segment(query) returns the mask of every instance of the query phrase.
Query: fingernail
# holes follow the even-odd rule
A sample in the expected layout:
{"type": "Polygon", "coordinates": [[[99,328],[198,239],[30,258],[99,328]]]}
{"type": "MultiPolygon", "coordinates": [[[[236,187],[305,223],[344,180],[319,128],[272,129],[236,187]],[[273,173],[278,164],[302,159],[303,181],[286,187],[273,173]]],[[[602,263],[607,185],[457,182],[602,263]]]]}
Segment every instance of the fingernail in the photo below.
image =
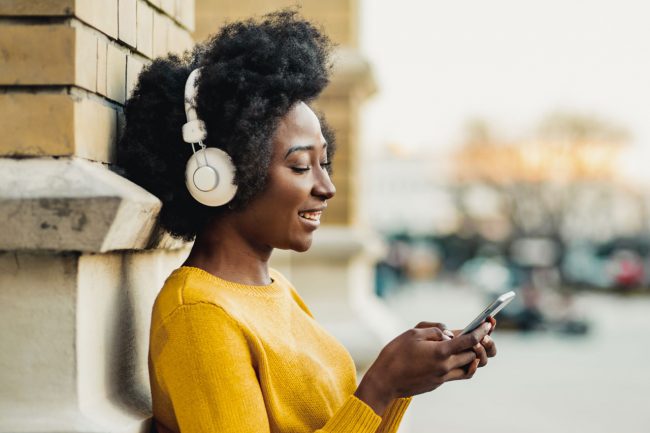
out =
{"type": "Polygon", "coordinates": [[[449,337],[454,338],[454,335],[452,331],[448,330],[444,330],[443,333],[444,334],[449,337]]]}

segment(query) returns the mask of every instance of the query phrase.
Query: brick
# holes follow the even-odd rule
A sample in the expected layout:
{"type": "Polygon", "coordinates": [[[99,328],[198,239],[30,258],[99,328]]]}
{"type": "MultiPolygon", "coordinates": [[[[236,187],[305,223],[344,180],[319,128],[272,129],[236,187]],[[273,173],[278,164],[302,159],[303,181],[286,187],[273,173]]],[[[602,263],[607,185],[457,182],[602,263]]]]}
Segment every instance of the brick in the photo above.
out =
{"type": "Polygon", "coordinates": [[[176,18],[184,27],[190,31],[195,31],[195,0],[177,0],[176,14],[176,18]]]}
{"type": "Polygon", "coordinates": [[[0,93],[0,110],[3,114],[0,118],[0,128],[3,132],[3,140],[0,140],[0,155],[39,156],[76,156],[109,163],[113,161],[113,151],[117,134],[117,116],[115,110],[98,102],[83,98],[75,98],[67,94],[31,93],[0,93]]]}
{"type": "Polygon", "coordinates": [[[94,27],[115,39],[118,39],[118,0],[78,0],[76,3],[75,15],[81,20],[94,27]]]}
{"type": "Polygon", "coordinates": [[[190,49],[194,44],[193,40],[187,30],[179,26],[175,23],[171,22],[168,27],[167,40],[167,47],[168,51],[178,54],[182,53],[186,50],[190,49]]]}
{"type": "Polygon", "coordinates": [[[7,66],[0,69],[0,84],[7,85],[75,85],[92,91],[96,91],[96,67],[97,47],[96,38],[92,33],[81,28],[75,28],[62,25],[43,26],[23,25],[0,26],[0,63],[7,66]]]}
{"type": "Polygon", "coordinates": [[[97,44],[97,70],[96,75],[97,79],[96,88],[97,93],[106,96],[107,94],[107,42],[99,38],[98,37],[97,44]]]}
{"type": "Polygon", "coordinates": [[[154,13],[152,8],[143,0],[139,0],[137,4],[137,50],[144,55],[150,58],[153,56],[153,17],[154,13]]]}
{"type": "Polygon", "coordinates": [[[79,86],[89,90],[95,92],[97,88],[97,37],[85,30],[77,28],[75,34],[76,47],[75,70],[75,78],[74,82],[79,86]]]}
{"type": "Polygon", "coordinates": [[[71,15],[74,9],[75,0],[32,0],[28,1],[22,0],[0,0],[0,16],[64,16],[71,15]]]}
{"type": "Polygon", "coordinates": [[[176,10],[176,0],[160,0],[160,4],[159,6],[168,16],[173,17],[174,17],[176,10]]]}
{"type": "Polygon", "coordinates": [[[130,95],[137,82],[138,76],[143,68],[145,64],[133,56],[129,56],[127,59],[127,72],[126,79],[127,99],[130,95]]]}
{"type": "Polygon", "coordinates": [[[126,54],[114,45],[110,44],[109,43],[107,53],[107,95],[109,98],[122,104],[125,102],[126,88],[126,54]]]}
{"type": "Polygon", "coordinates": [[[97,29],[114,38],[118,38],[118,0],[0,0],[0,16],[75,16],[89,25],[97,29]]]}
{"type": "Polygon", "coordinates": [[[153,26],[153,58],[166,55],[169,50],[167,44],[168,44],[169,24],[170,26],[169,18],[162,14],[156,12],[154,13],[153,26]]]}
{"type": "Polygon", "coordinates": [[[3,134],[3,138],[0,142],[0,155],[70,155],[73,150],[74,137],[73,124],[73,106],[71,98],[64,94],[36,94],[6,93],[0,95],[0,129],[3,134]]]}
{"type": "Polygon", "coordinates": [[[106,162],[112,162],[114,158],[115,143],[117,135],[117,115],[115,110],[110,107],[101,104],[87,99],[82,99],[74,104],[74,136],[75,144],[74,155],[91,160],[106,162]]]}
{"type": "Polygon", "coordinates": [[[137,37],[137,29],[136,25],[137,21],[137,0],[119,0],[118,9],[119,20],[118,23],[118,29],[119,39],[123,41],[127,44],[133,47],[136,47],[137,37]]]}
{"type": "Polygon", "coordinates": [[[70,27],[61,25],[46,26],[18,25],[2,25],[0,29],[0,62],[3,66],[0,70],[0,84],[6,85],[73,84],[75,74],[74,61],[75,45],[75,30],[70,27]]]}

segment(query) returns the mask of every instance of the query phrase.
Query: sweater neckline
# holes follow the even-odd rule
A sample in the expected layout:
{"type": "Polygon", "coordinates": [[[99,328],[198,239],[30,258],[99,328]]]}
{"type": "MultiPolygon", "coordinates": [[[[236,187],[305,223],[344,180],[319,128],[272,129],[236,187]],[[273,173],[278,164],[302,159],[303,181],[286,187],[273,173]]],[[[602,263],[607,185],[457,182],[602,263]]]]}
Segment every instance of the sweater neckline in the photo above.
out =
{"type": "Polygon", "coordinates": [[[283,290],[279,283],[277,278],[273,278],[273,272],[271,271],[272,283],[267,285],[248,285],[223,279],[197,267],[183,265],[175,270],[176,272],[193,274],[202,278],[207,279],[219,286],[247,293],[248,294],[259,296],[277,296],[282,294],[283,290]]]}

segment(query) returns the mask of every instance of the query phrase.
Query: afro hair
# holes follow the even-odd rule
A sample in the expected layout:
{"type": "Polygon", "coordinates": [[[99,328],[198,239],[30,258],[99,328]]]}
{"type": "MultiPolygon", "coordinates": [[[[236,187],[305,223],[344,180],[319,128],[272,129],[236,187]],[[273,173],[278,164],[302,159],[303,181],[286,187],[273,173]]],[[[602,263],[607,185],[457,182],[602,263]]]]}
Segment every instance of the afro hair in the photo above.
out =
{"type": "MultiPolygon", "coordinates": [[[[156,59],[142,71],[131,96],[124,106],[126,124],[117,148],[116,169],[124,176],[158,197],[163,204],[159,217],[160,225],[173,236],[191,242],[207,222],[222,213],[241,209],[265,188],[272,151],[272,138],[280,120],[298,100],[308,103],[318,96],[329,82],[331,42],[326,35],[292,9],[286,9],[254,19],[226,24],[218,33],[181,56],[171,55],[156,59]],[[230,155],[235,166],[235,182],[238,186],[237,194],[228,206],[213,208],[200,204],[192,198],[185,186],[185,167],[193,148],[182,140],[182,126],[186,121],[184,106],[184,87],[190,72],[197,67],[203,67],[197,82],[196,113],[206,123],[207,135],[204,145],[222,149],[230,155]]],[[[334,151],[334,137],[326,124],[322,123],[323,134],[328,142],[329,159],[334,151]]]]}

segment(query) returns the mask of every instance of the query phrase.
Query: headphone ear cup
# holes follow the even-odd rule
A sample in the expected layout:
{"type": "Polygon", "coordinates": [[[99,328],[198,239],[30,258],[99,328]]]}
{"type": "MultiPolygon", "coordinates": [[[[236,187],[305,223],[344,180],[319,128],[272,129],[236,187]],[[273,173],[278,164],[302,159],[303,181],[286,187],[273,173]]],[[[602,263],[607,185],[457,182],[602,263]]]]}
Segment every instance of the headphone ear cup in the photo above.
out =
{"type": "Polygon", "coordinates": [[[214,207],[221,206],[231,201],[235,195],[237,190],[237,185],[234,184],[235,168],[230,157],[227,153],[220,149],[212,147],[207,147],[197,151],[191,156],[186,165],[185,180],[188,190],[194,199],[207,206],[214,207]]]}

